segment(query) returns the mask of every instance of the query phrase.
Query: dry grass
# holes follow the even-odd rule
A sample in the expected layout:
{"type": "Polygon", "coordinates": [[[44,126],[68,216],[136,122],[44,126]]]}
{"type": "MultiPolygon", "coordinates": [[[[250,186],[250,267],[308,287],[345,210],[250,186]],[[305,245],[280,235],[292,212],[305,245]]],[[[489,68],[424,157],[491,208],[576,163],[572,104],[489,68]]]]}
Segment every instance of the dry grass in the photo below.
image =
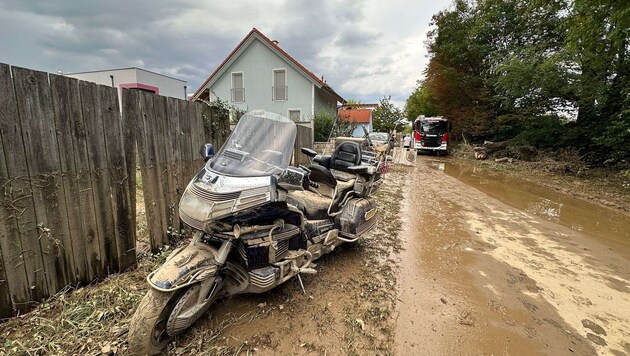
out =
{"type": "Polygon", "coordinates": [[[99,283],[75,290],[67,289],[50,298],[27,314],[16,317],[0,324],[0,355],[40,355],[101,354],[103,350],[118,353],[124,350],[126,342],[126,335],[130,318],[146,290],[145,278],[149,271],[162,263],[171,250],[159,254],[143,256],[139,262],[138,268],[131,272],[111,276],[99,283]]]}

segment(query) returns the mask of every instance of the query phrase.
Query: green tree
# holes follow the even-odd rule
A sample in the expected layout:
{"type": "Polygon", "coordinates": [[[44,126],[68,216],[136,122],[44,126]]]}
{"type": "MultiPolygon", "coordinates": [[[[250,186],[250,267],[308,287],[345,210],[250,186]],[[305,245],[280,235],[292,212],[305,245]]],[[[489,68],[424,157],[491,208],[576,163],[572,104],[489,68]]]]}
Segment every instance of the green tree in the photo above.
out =
{"type": "Polygon", "coordinates": [[[395,122],[399,120],[403,117],[402,111],[390,102],[391,96],[385,97],[379,100],[379,106],[374,110],[372,114],[373,118],[373,131],[382,132],[388,132],[394,129],[396,125],[395,122]]]}
{"type": "Polygon", "coordinates": [[[362,104],[360,100],[348,99],[345,103],[346,107],[348,105],[353,105],[362,104]]]}
{"type": "Polygon", "coordinates": [[[630,6],[627,2],[611,0],[481,0],[475,1],[455,0],[453,6],[434,15],[427,43],[430,61],[425,71],[426,78],[412,94],[406,105],[406,114],[411,117],[421,110],[427,110],[421,103],[432,102],[439,113],[453,121],[456,134],[461,132],[479,141],[484,139],[499,140],[516,137],[522,142],[544,147],[572,146],[592,153],[603,160],[610,156],[620,158],[630,156],[630,144],[627,139],[628,115],[630,108],[630,65],[628,58],[630,32],[630,6]],[[566,114],[577,110],[577,121],[573,123],[566,119],[566,114]]]}
{"type": "Polygon", "coordinates": [[[431,117],[434,116],[439,116],[439,112],[436,106],[435,100],[432,96],[428,87],[423,81],[419,81],[417,86],[406,101],[404,109],[404,114],[406,118],[412,121],[416,119],[420,115],[431,117]]]}

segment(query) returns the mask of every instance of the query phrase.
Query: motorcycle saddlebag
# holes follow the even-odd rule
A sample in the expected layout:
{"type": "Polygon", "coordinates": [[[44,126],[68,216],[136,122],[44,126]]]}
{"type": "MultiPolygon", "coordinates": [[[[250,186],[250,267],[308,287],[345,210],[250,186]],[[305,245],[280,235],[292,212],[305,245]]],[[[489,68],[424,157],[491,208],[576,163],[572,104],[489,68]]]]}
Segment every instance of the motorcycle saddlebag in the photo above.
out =
{"type": "Polygon", "coordinates": [[[335,227],[339,230],[341,235],[352,238],[369,230],[375,225],[377,219],[376,214],[377,210],[374,201],[370,198],[355,198],[348,201],[341,213],[335,217],[335,227]]]}

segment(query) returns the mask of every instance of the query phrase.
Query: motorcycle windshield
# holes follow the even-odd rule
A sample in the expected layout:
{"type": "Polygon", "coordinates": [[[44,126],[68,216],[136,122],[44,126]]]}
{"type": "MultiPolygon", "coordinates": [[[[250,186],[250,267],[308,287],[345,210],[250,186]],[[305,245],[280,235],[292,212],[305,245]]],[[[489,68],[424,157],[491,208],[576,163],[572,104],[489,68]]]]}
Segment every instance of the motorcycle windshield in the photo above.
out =
{"type": "Polygon", "coordinates": [[[213,171],[230,176],[265,176],[281,173],[290,163],[292,157],[297,128],[294,122],[278,114],[267,112],[261,113],[247,113],[241,117],[232,133],[217,156],[208,162],[206,167],[213,171]]]}

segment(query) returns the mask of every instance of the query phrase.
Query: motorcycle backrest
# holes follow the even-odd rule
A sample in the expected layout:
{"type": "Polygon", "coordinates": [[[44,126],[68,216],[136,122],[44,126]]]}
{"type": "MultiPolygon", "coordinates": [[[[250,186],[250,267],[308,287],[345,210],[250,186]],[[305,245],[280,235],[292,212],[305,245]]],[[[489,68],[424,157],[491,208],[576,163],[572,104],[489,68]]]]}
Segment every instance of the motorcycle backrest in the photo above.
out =
{"type": "Polygon", "coordinates": [[[344,142],[338,146],[335,151],[331,156],[330,161],[330,169],[335,169],[347,172],[349,167],[356,166],[360,165],[361,161],[362,152],[360,146],[357,142],[344,142]]]}

